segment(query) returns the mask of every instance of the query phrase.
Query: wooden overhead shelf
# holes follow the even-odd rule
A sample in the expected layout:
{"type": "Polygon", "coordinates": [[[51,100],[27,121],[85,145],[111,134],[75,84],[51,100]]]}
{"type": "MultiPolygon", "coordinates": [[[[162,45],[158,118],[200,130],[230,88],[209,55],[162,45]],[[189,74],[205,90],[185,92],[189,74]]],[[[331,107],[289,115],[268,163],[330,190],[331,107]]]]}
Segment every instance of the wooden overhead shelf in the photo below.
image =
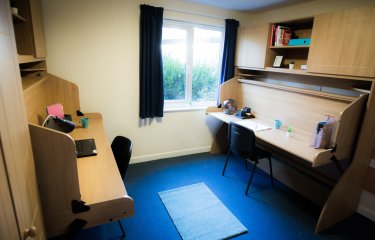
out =
{"type": "Polygon", "coordinates": [[[308,95],[327,98],[335,100],[339,100],[348,102],[352,102],[356,100],[358,98],[349,96],[330,93],[299,88],[268,83],[260,81],[243,79],[238,79],[238,82],[243,83],[271,88],[288,91],[291,92],[302,93],[308,95]]]}
{"type": "Polygon", "coordinates": [[[44,68],[32,68],[28,69],[20,69],[21,72],[28,72],[41,71],[45,71],[48,69],[44,68]]]}
{"type": "Polygon", "coordinates": [[[43,58],[36,58],[32,55],[18,55],[18,60],[19,64],[34,62],[46,61],[45,60],[47,59],[43,58]]]}
{"type": "Polygon", "coordinates": [[[275,49],[297,49],[303,48],[307,48],[311,47],[308,45],[300,45],[298,46],[271,46],[268,48],[275,49]]]}
{"type": "Polygon", "coordinates": [[[341,75],[325,74],[307,72],[307,70],[294,69],[282,68],[267,67],[265,68],[254,68],[242,67],[238,67],[238,71],[245,70],[252,70],[268,72],[272,72],[283,73],[301,75],[311,76],[324,77],[340,79],[357,80],[371,81],[375,81],[375,79],[373,78],[364,77],[350,76],[341,75]]]}

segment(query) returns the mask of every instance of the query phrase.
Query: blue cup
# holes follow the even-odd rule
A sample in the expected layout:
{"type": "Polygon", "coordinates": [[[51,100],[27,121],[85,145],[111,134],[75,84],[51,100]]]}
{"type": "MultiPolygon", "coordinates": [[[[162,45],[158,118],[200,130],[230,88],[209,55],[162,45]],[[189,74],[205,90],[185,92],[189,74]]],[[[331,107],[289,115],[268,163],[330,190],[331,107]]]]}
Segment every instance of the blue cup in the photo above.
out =
{"type": "Polygon", "coordinates": [[[81,118],[79,121],[79,123],[81,123],[83,128],[88,128],[89,124],[89,118],[81,118]]]}
{"type": "Polygon", "coordinates": [[[274,125],[275,129],[280,129],[282,125],[282,121],[280,120],[275,120],[274,125]]]}

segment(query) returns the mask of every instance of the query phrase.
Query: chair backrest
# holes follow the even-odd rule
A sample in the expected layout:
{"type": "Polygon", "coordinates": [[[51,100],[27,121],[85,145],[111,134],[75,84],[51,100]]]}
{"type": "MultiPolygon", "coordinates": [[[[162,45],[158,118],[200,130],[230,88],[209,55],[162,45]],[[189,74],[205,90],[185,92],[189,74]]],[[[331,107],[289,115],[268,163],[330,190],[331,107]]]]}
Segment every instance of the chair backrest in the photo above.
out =
{"type": "Polygon", "coordinates": [[[131,140],[125,137],[121,136],[116,136],[111,145],[112,151],[114,155],[122,179],[124,179],[129,163],[131,157],[132,151],[132,144],[131,140]]]}
{"type": "Polygon", "coordinates": [[[233,122],[230,122],[229,125],[228,133],[229,141],[230,148],[234,153],[242,155],[251,153],[255,144],[255,136],[254,131],[243,126],[237,124],[233,122]]]}

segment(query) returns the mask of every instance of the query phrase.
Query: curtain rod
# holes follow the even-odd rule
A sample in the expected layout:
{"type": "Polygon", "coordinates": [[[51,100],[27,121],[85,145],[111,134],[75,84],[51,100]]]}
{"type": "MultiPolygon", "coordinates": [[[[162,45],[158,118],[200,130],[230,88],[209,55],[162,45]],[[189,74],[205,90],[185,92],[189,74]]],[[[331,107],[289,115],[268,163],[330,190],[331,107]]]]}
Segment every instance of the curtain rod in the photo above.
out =
{"type": "Polygon", "coordinates": [[[227,19],[224,17],[220,17],[211,15],[196,13],[185,11],[177,10],[168,8],[164,8],[165,10],[170,11],[181,13],[194,15],[199,16],[213,18],[223,20],[227,19]]]}

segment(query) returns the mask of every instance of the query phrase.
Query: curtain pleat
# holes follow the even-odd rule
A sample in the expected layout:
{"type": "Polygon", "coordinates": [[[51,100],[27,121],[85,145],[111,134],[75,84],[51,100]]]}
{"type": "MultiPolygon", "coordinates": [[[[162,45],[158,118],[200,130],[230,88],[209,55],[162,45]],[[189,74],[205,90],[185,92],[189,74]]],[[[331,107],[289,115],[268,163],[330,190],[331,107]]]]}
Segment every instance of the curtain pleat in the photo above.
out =
{"type": "Polygon", "coordinates": [[[236,20],[232,19],[226,19],[225,22],[225,37],[224,42],[223,57],[222,61],[221,78],[220,77],[221,83],[222,83],[229,79],[233,78],[234,77],[234,73],[235,67],[234,68],[235,57],[236,47],[237,35],[237,31],[239,24],[240,23],[236,20]]]}
{"type": "Polygon", "coordinates": [[[161,45],[162,37],[163,15],[163,8],[146,5],[140,5],[140,81],[140,111],[139,115],[141,119],[159,117],[163,117],[164,98],[163,85],[163,73],[162,58],[161,45]]]}

